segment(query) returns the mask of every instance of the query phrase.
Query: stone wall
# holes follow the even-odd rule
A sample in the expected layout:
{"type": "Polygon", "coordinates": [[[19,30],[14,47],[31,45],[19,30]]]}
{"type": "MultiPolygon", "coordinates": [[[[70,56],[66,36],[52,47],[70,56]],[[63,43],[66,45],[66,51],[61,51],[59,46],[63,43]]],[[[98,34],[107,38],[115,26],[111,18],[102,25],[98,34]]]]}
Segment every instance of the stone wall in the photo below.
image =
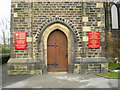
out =
{"type": "MultiPolygon", "coordinates": [[[[105,23],[106,27],[105,25],[106,40],[105,39],[106,45],[106,49],[105,47],[106,52],[106,56],[109,62],[110,61],[115,61],[115,58],[118,58],[119,63],[120,61],[120,54],[119,56],[120,52],[120,46],[119,48],[120,44],[120,28],[116,29],[112,29],[112,22],[111,18],[112,20],[111,16],[111,12],[110,14],[111,10],[112,5],[113,5],[116,3],[107,3],[105,4],[106,16],[106,25],[105,23]]],[[[119,8],[119,4],[117,4],[115,5],[118,5],[119,8]]]]}
{"type": "MultiPolygon", "coordinates": [[[[74,65],[72,69],[75,73],[78,71],[82,73],[87,72],[91,72],[91,70],[101,72],[102,63],[106,63],[105,57],[104,44],[105,37],[104,28],[105,20],[104,13],[105,15],[104,8],[104,4],[102,3],[97,3],[79,2],[12,2],[12,6],[11,31],[11,58],[8,63],[8,65],[16,67],[15,65],[18,65],[22,67],[22,61],[26,61],[23,63],[28,63],[24,65],[28,66],[29,62],[34,62],[32,63],[40,62],[38,63],[43,64],[44,60],[43,61],[42,55],[44,54],[43,50],[42,52],[38,43],[42,42],[42,40],[38,41],[46,27],[48,27],[49,26],[51,22],[61,22],[71,28],[73,33],[75,34],[75,49],[72,53],[76,55],[75,56],[72,64],[74,65]],[[15,50],[14,47],[14,32],[27,32],[27,49],[25,50],[15,50]],[[88,49],[88,31],[100,31],[101,39],[101,45],[99,49],[88,49]],[[19,60],[20,63],[21,61],[21,65],[17,64],[15,60],[19,60]],[[77,67],[76,64],[80,64],[77,67]]],[[[44,65],[39,69],[42,70],[44,69],[42,67],[43,67],[47,68],[44,65]]],[[[13,71],[19,72],[18,71],[18,70],[14,68],[13,71]]],[[[9,74],[13,74],[11,69],[8,70],[12,72],[9,74]]],[[[36,70],[34,67],[32,70],[36,70]]],[[[25,69],[26,71],[29,69],[25,69]]],[[[35,68],[35,63],[34,66],[35,68]]]]}
{"type": "Polygon", "coordinates": [[[32,11],[31,7],[31,3],[19,2],[13,2],[12,5],[12,9],[11,24],[11,42],[12,40],[11,45],[12,43],[11,50],[11,57],[14,58],[32,58],[32,37],[31,39],[32,35],[32,19],[31,21],[32,14],[31,9],[32,11]],[[14,47],[14,32],[27,32],[27,49],[25,50],[15,50],[14,47]]]}

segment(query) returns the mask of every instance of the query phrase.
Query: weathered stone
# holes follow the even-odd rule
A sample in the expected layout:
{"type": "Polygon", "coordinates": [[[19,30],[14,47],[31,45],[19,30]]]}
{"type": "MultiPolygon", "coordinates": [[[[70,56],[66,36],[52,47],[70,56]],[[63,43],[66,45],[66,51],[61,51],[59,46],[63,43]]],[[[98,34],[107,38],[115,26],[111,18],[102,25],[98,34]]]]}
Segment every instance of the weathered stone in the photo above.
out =
{"type": "Polygon", "coordinates": [[[83,31],[91,31],[91,28],[89,27],[83,27],[83,31]]]}
{"type": "Polygon", "coordinates": [[[27,42],[32,42],[32,37],[27,37],[27,42]]]}
{"type": "Polygon", "coordinates": [[[88,36],[83,36],[83,41],[88,41],[88,36]]]}
{"type": "Polygon", "coordinates": [[[96,8],[103,8],[103,3],[96,3],[96,8]]]}
{"type": "Polygon", "coordinates": [[[100,70],[104,71],[105,67],[104,65],[98,66],[94,63],[99,63],[106,64],[106,59],[101,57],[104,57],[104,49],[103,51],[104,44],[102,44],[101,45],[99,49],[89,49],[88,46],[88,31],[100,31],[101,33],[101,39],[102,43],[105,41],[105,35],[103,30],[104,26],[105,18],[103,14],[104,10],[103,3],[95,3],[97,2],[92,3],[84,2],[80,2],[74,3],[74,1],[72,2],[48,2],[50,3],[42,2],[35,2],[29,1],[31,2],[12,2],[12,10],[11,14],[12,18],[11,31],[11,57],[12,57],[8,62],[8,73],[9,75],[28,74],[38,74],[47,73],[47,44],[47,40],[51,32],[57,29],[61,30],[66,35],[68,42],[68,72],[81,73],[100,72],[100,70]],[[14,32],[27,32],[27,45],[27,49],[23,50],[15,50],[14,45],[14,32]]]}
{"type": "Polygon", "coordinates": [[[16,13],[14,13],[14,17],[18,17],[18,14],[16,13]]]}
{"type": "Polygon", "coordinates": [[[84,22],[88,22],[88,17],[83,17],[82,20],[84,22]]]}

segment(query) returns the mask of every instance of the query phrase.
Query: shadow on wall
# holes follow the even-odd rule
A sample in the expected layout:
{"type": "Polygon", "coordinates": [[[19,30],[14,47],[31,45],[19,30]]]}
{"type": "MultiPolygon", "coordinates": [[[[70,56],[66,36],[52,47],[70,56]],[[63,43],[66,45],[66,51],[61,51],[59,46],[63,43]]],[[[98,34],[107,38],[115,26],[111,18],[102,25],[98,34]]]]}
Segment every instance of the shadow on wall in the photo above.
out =
{"type": "Polygon", "coordinates": [[[106,53],[108,61],[113,61],[119,63],[120,63],[120,35],[119,37],[120,32],[115,32],[117,33],[113,32],[107,32],[106,35],[106,53]]]}

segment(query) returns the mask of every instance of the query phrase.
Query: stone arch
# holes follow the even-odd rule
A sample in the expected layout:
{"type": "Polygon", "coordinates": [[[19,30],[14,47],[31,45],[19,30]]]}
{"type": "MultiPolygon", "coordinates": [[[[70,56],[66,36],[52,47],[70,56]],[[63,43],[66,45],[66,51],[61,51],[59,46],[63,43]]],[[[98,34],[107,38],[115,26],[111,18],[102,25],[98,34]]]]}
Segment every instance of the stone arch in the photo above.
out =
{"type": "Polygon", "coordinates": [[[76,57],[76,51],[75,53],[76,47],[76,37],[75,33],[72,28],[72,27],[62,22],[58,21],[53,21],[49,23],[50,24],[45,25],[43,29],[42,28],[41,33],[39,32],[36,36],[37,50],[36,49],[37,54],[35,55],[40,55],[36,58],[39,58],[42,62],[44,66],[44,70],[47,70],[47,39],[51,32],[57,29],[62,30],[60,31],[64,32],[67,37],[68,41],[68,65],[69,63],[68,70],[70,72],[72,72],[73,69],[70,68],[73,68],[73,63],[76,57]]]}
{"type": "Polygon", "coordinates": [[[70,21],[59,17],[55,17],[57,18],[52,18],[48,19],[40,25],[39,30],[38,28],[37,33],[35,37],[37,42],[39,40],[40,42],[40,39],[37,38],[40,38],[43,33],[47,27],[55,23],[60,23],[64,25],[70,29],[74,35],[75,39],[75,43],[76,41],[76,33],[75,35],[76,29],[70,21]]]}

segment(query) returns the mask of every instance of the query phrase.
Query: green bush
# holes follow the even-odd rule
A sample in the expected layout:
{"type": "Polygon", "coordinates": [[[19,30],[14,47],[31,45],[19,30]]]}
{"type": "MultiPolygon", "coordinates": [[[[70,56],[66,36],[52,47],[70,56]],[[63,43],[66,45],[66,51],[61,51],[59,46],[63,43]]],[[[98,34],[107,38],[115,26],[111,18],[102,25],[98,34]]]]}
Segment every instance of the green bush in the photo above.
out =
{"type": "Polygon", "coordinates": [[[10,47],[9,46],[5,46],[1,45],[0,48],[2,50],[2,54],[9,53],[10,53],[10,47]]]}
{"type": "Polygon", "coordinates": [[[10,47],[6,45],[7,46],[1,45],[0,46],[1,51],[2,49],[2,53],[0,53],[0,64],[8,63],[6,62],[9,60],[10,56],[10,47]]]}
{"type": "Polygon", "coordinates": [[[3,50],[10,50],[10,47],[6,45],[7,46],[1,45],[0,48],[3,50]]]}
{"type": "Polygon", "coordinates": [[[120,64],[119,63],[111,62],[108,64],[108,68],[111,70],[120,69],[120,64]]]}

